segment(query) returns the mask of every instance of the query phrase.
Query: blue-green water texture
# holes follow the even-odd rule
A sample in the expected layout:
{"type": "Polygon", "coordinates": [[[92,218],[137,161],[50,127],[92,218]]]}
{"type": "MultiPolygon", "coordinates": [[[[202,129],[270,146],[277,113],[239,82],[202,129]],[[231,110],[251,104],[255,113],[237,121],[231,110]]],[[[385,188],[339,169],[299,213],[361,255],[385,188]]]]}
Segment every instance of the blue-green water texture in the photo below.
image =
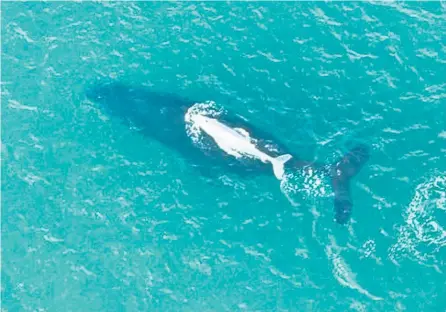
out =
{"type": "MultiPolygon", "coordinates": [[[[1,226],[1,311],[164,311],[446,311],[446,6],[444,2],[51,2],[1,2],[1,153],[2,161],[1,226]],[[148,91],[167,92],[197,103],[214,103],[248,119],[253,124],[280,139],[298,158],[332,164],[357,143],[370,148],[370,159],[350,183],[353,211],[346,225],[335,222],[330,183],[310,172],[295,173],[286,187],[272,173],[244,177],[223,169],[202,173],[175,149],[176,143],[168,145],[148,137],[89,97],[89,90],[104,83],[122,84],[148,91]]],[[[122,107],[130,105],[123,97],[122,107]]]]}

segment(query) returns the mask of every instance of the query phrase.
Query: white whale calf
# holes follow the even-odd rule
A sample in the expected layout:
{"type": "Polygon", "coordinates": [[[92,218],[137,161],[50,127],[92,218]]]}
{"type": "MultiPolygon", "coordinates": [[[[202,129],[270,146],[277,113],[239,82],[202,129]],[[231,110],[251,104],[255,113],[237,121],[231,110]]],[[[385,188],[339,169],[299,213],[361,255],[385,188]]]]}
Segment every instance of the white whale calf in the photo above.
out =
{"type": "Polygon", "coordinates": [[[265,163],[268,162],[272,164],[273,172],[277,179],[282,180],[284,173],[284,164],[293,157],[289,154],[281,155],[277,157],[273,157],[258,149],[255,144],[256,140],[250,137],[249,133],[245,130],[241,128],[232,128],[228,126],[216,119],[198,114],[196,114],[191,117],[191,121],[198,127],[208,135],[213,138],[215,142],[224,152],[237,158],[246,157],[257,159],[265,163]]]}

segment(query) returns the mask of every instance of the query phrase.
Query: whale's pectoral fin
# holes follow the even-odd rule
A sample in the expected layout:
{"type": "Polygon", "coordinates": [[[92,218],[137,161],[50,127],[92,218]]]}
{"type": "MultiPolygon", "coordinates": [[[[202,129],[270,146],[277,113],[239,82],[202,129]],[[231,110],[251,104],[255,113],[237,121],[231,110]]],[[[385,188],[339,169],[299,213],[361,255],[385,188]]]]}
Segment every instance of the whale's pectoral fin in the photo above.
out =
{"type": "Polygon", "coordinates": [[[274,173],[277,178],[277,179],[281,180],[283,178],[284,172],[284,167],[285,163],[291,159],[293,157],[289,154],[285,154],[272,159],[271,161],[273,168],[274,173]]]}

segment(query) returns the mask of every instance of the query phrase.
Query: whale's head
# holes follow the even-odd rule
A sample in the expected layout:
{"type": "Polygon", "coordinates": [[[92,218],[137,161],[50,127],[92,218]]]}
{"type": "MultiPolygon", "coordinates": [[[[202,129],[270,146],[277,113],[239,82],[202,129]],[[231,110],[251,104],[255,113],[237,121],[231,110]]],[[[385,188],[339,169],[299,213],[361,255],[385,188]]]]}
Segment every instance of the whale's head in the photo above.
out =
{"type": "Polygon", "coordinates": [[[188,106],[190,106],[191,102],[173,94],[149,90],[150,88],[127,85],[123,83],[104,83],[89,88],[86,93],[88,99],[96,103],[100,104],[105,111],[110,114],[122,118],[131,120],[138,123],[138,121],[146,123],[162,123],[173,122],[183,116],[188,106]]]}
{"type": "Polygon", "coordinates": [[[130,117],[138,115],[142,113],[150,107],[149,104],[138,90],[118,83],[111,83],[109,84],[105,84],[97,85],[87,90],[86,94],[88,99],[93,102],[100,104],[101,108],[105,110],[108,113],[120,117],[130,117]]]}

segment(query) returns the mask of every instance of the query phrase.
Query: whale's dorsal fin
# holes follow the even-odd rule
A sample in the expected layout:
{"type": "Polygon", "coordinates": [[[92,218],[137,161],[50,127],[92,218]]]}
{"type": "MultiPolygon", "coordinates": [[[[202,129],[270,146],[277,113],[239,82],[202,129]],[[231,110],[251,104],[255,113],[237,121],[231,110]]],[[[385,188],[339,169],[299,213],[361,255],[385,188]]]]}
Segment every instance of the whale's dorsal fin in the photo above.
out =
{"type": "Polygon", "coordinates": [[[239,128],[234,128],[235,132],[236,131],[243,136],[249,139],[250,139],[249,131],[248,133],[245,129],[239,128]]]}

